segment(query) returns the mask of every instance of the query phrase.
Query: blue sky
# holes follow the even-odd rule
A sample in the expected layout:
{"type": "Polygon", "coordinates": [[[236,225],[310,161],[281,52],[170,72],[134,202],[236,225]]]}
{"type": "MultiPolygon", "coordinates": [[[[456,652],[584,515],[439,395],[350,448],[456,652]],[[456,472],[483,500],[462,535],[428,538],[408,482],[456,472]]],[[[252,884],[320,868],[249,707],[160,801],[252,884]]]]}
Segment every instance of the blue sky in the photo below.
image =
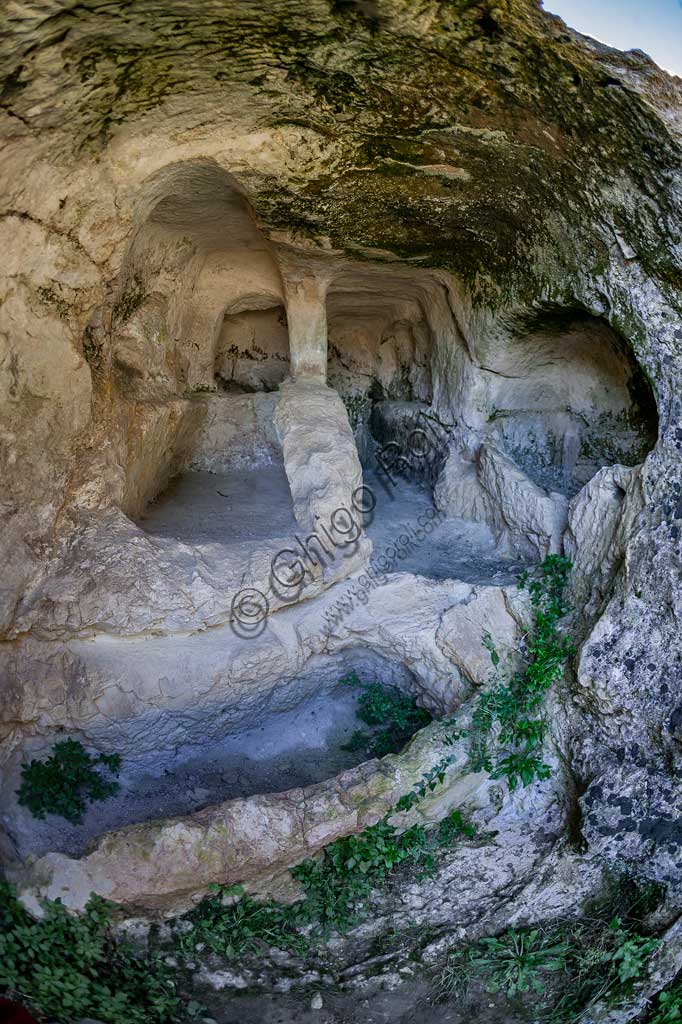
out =
{"type": "Polygon", "coordinates": [[[561,16],[566,23],[581,32],[622,50],[638,48],[648,53],[659,65],[672,73],[682,76],[682,3],[678,0],[544,0],[545,9],[561,16]]]}

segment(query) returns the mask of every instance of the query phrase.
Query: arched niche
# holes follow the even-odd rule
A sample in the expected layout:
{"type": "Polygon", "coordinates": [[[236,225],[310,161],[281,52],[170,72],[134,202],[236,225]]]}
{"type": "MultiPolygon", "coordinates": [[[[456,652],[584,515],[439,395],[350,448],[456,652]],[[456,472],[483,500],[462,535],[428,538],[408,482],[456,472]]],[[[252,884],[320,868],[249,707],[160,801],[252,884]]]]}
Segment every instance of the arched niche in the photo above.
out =
{"type": "Polygon", "coordinates": [[[371,463],[372,448],[378,443],[383,444],[400,434],[406,422],[411,421],[419,408],[429,406],[433,399],[433,334],[427,311],[428,302],[421,287],[407,275],[372,268],[365,271],[359,269],[339,275],[328,288],[326,302],[328,329],[328,384],[339,392],[347,408],[363,462],[371,463]]]}
{"type": "Polygon", "coordinates": [[[602,467],[615,464],[632,466],[642,462],[657,440],[658,416],[654,394],[627,341],[606,321],[579,308],[548,306],[515,323],[504,344],[487,355],[488,385],[487,434],[540,486],[573,494],[602,467]]]}
{"type": "MultiPolygon", "coordinates": [[[[235,485],[235,516],[249,486],[248,473],[257,469],[277,475],[286,507],[291,504],[274,423],[273,393],[288,374],[289,356],[283,285],[277,259],[245,195],[233,176],[212,161],[189,161],[166,168],[147,184],[137,208],[137,223],[113,299],[110,379],[125,439],[125,490],[122,507],[132,518],[157,514],[148,504],[168,489],[177,498],[177,535],[189,535],[180,504],[195,502],[208,509],[218,490],[231,494],[230,474],[235,485]]],[[[214,512],[230,535],[223,509],[214,512]]],[[[173,529],[172,515],[163,529],[173,529]]]]}

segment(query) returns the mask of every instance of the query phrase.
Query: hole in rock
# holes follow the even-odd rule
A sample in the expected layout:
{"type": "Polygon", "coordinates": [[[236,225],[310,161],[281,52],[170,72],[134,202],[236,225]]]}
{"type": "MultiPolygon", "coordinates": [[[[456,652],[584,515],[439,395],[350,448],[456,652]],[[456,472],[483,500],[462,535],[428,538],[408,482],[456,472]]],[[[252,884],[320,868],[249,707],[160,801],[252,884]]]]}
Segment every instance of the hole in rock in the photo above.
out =
{"type": "Polygon", "coordinates": [[[215,369],[215,381],[225,391],[247,392],[274,391],[289,373],[289,344],[286,315],[283,306],[279,305],[273,308],[259,310],[251,309],[225,316],[216,346],[215,369]]]}
{"type": "MultiPolygon", "coordinates": [[[[356,649],[341,656],[313,658],[307,670],[296,678],[280,679],[254,697],[218,706],[196,707],[176,715],[167,710],[157,720],[119,722],[108,739],[99,737],[100,749],[123,754],[119,793],[103,802],[91,804],[79,826],[52,815],[40,822],[15,803],[2,817],[22,857],[54,851],[80,857],[98,835],[133,823],[190,814],[202,808],[231,799],[313,785],[333,777],[371,757],[371,747],[357,743],[357,733],[377,734],[358,714],[359,702],[370,684],[378,682],[386,693],[418,695],[416,679],[407,668],[365,649],[356,649]]],[[[24,759],[47,756],[52,746],[25,754],[24,759]]],[[[12,795],[20,782],[18,768],[11,786],[12,795]]]]}
{"type": "Polygon", "coordinates": [[[432,400],[432,379],[431,360],[433,340],[421,288],[407,279],[384,274],[347,273],[335,281],[327,296],[328,338],[328,382],[341,396],[347,409],[363,466],[372,467],[377,446],[399,438],[420,409],[427,409],[432,400]]]}
{"type": "Polygon", "coordinates": [[[190,161],[169,167],[150,182],[140,224],[124,263],[114,317],[113,365],[117,391],[126,415],[128,460],[123,510],[151,534],[191,543],[232,545],[290,536],[297,526],[274,423],[275,392],[289,372],[289,339],[280,271],[268,240],[258,228],[252,208],[231,176],[211,161],[190,161]]]}
{"type": "Polygon", "coordinates": [[[489,428],[491,437],[535,482],[547,489],[573,495],[603,466],[617,464],[631,466],[642,462],[655,443],[658,435],[658,415],[653,391],[626,341],[605,321],[579,309],[548,307],[514,328],[510,342],[486,361],[496,377],[496,384],[491,390],[489,428]]]}

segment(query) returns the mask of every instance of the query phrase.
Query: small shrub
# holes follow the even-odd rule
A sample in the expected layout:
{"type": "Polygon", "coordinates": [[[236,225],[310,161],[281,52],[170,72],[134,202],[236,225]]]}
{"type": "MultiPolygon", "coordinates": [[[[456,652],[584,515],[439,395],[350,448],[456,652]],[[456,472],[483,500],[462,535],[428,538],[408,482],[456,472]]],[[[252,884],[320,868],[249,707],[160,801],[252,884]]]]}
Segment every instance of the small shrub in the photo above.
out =
{"type": "MultiPolygon", "coordinates": [[[[418,706],[413,698],[394,687],[387,687],[377,682],[365,686],[358,700],[357,717],[374,730],[371,734],[363,730],[356,730],[342,749],[353,751],[365,749],[369,756],[382,757],[387,754],[399,752],[416,732],[432,721],[432,716],[427,710],[418,706]]],[[[361,682],[356,673],[352,672],[341,681],[346,685],[361,686],[361,682]]]]}
{"type": "Polygon", "coordinates": [[[512,673],[509,681],[498,680],[501,659],[491,635],[486,632],[482,638],[483,646],[488,650],[497,683],[480,695],[473,713],[469,739],[469,764],[472,771],[486,771],[494,778],[506,778],[512,791],[521,783],[524,787],[550,776],[550,769],[540,756],[547,728],[542,711],[544,696],[560,675],[573,649],[570,641],[560,633],[559,622],[569,609],[562,598],[571,563],[562,556],[547,556],[534,579],[528,572],[519,576],[519,585],[528,590],[535,615],[535,624],[526,637],[522,653],[523,667],[512,673]]]}
{"type": "Polygon", "coordinates": [[[188,1017],[199,1006],[185,1006],[185,1015],[179,1016],[182,1005],[176,993],[172,970],[158,958],[138,956],[128,944],[115,942],[109,927],[110,903],[96,896],[91,897],[82,915],[71,915],[58,900],[43,902],[44,916],[40,921],[32,918],[6,883],[0,881],[0,988],[17,994],[37,1011],[63,1024],[85,1017],[93,1017],[108,1024],[168,1024],[188,1017]]]}
{"type": "Polygon", "coordinates": [[[504,990],[509,997],[530,992],[543,993],[545,989],[544,973],[564,970],[566,966],[567,943],[553,941],[536,929],[528,931],[509,931],[500,938],[484,938],[478,943],[479,951],[471,957],[471,963],[489,976],[487,990],[492,993],[504,990]]]}
{"type": "Polygon", "coordinates": [[[102,768],[117,776],[122,761],[118,754],[100,755],[93,759],[80,742],[69,739],[56,744],[51,755],[44,761],[35,760],[21,766],[22,783],[18,791],[18,803],[29,808],[35,818],[44,819],[48,813],[60,815],[73,824],[79,824],[89,802],[101,801],[115,794],[120,786],[116,780],[106,778],[98,769],[102,768]]]}

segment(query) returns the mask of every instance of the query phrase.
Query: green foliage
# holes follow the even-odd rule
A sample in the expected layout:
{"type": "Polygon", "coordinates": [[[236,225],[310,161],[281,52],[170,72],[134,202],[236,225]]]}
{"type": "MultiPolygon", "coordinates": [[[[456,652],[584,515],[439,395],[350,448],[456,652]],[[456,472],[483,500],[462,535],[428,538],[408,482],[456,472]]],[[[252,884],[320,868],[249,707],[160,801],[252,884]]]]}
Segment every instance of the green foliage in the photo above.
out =
{"type": "MultiPolygon", "coordinates": [[[[599,1001],[615,1004],[628,996],[634,983],[645,976],[650,959],[660,943],[655,939],[642,933],[644,919],[660,900],[662,893],[657,887],[642,886],[625,874],[611,880],[611,889],[600,903],[590,908],[582,920],[556,921],[541,928],[510,930],[500,936],[485,937],[452,953],[434,983],[441,996],[464,998],[475,980],[491,992],[504,991],[509,999],[528,993],[549,995],[542,1018],[548,1024],[574,1024],[587,1009],[599,1001]],[[550,976],[558,977],[558,984],[553,985],[554,997],[548,994],[550,976]]],[[[670,1024],[676,1019],[663,1017],[654,1024],[670,1024]]],[[[667,1011],[665,999],[661,1004],[661,1012],[667,1011]]]]}
{"type": "MultiPolygon", "coordinates": [[[[524,786],[549,777],[551,771],[540,755],[547,728],[542,713],[542,703],[547,692],[560,675],[573,650],[569,640],[560,633],[559,622],[569,609],[562,598],[571,563],[563,557],[553,555],[546,558],[534,579],[527,572],[519,577],[519,584],[528,590],[535,615],[535,624],[526,636],[522,654],[524,667],[512,673],[509,681],[496,680],[495,685],[480,695],[472,716],[472,724],[469,734],[469,763],[473,771],[488,771],[493,778],[506,778],[512,791],[520,783],[524,786]]],[[[481,641],[489,652],[494,671],[498,672],[502,660],[490,634],[486,632],[481,641]]]]}
{"type": "Polygon", "coordinates": [[[247,895],[238,896],[234,889],[219,889],[184,918],[192,926],[180,936],[181,947],[186,954],[193,951],[199,943],[220,955],[231,957],[257,950],[262,943],[299,953],[304,953],[317,938],[332,931],[344,932],[371,912],[373,891],[384,885],[399,866],[408,864],[417,869],[419,878],[434,871],[437,851],[462,838],[473,838],[477,830],[457,811],[453,811],[434,829],[428,830],[416,824],[401,833],[384,818],[358,835],[345,836],[328,845],[319,857],[307,860],[293,869],[291,874],[303,886],[304,898],[293,904],[285,905],[274,901],[258,902],[247,895]]]}
{"type": "Polygon", "coordinates": [[[464,836],[468,838],[474,838],[477,833],[476,827],[470,822],[466,820],[459,809],[454,810],[439,823],[438,832],[438,843],[442,846],[447,846],[460,836],[464,836]]]}
{"type": "MultiPolygon", "coordinates": [[[[44,917],[35,921],[16,898],[11,888],[0,880],[0,988],[16,993],[43,1014],[65,1024],[83,1017],[94,1017],[108,1024],[163,1024],[177,1021],[182,1005],[176,993],[173,972],[158,958],[138,956],[127,944],[114,941],[109,926],[110,903],[92,895],[83,915],[72,915],[57,901],[43,903],[44,917]]],[[[185,1019],[192,1009],[185,1006],[185,1019]]]]}
{"type": "Polygon", "coordinates": [[[186,954],[193,953],[199,943],[215,954],[230,959],[258,950],[264,944],[297,953],[304,953],[310,944],[299,929],[306,923],[304,909],[298,904],[281,904],[274,901],[259,902],[240,891],[239,887],[223,888],[215,885],[213,895],[205,899],[183,919],[192,927],[178,934],[179,950],[186,954]]]}
{"type": "MultiPolygon", "coordinates": [[[[428,711],[418,706],[413,698],[394,687],[387,687],[379,683],[373,683],[365,686],[358,700],[357,717],[367,725],[375,729],[371,734],[357,729],[343,749],[350,751],[365,749],[370,756],[379,757],[400,751],[414,734],[432,721],[432,716],[428,711]]],[[[356,673],[352,672],[340,682],[347,685],[362,686],[361,682],[356,673]]]]}
{"type": "Polygon", "coordinates": [[[455,760],[455,756],[448,756],[443,758],[428,770],[413,790],[399,798],[394,809],[399,812],[408,811],[444,782],[447,769],[455,760]]]}
{"type": "Polygon", "coordinates": [[[471,963],[488,977],[487,990],[492,993],[504,990],[510,999],[518,993],[536,992],[541,994],[545,989],[544,973],[564,970],[566,966],[566,957],[569,948],[567,942],[557,942],[536,929],[520,931],[510,930],[502,936],[481,939],[478,945],[479,951],[471,957],[471,963]]]}
{"type": "Polygon", "coordinates": [[[593,923],[580,923],[565,927],[565,933],[569,939],[569,953],[567,967],[570,977],[566,992],[554,1008],[550,1018],[551,1024],[572,1024],[577,1013],[602,999],[609,1003],[619,1002],[630,993],[633,983],[643,978],[647,972],[649,960],[660,944],[659,940],[641,935],[633,925],[626,926],[620,918],[614,918],[606,928],[595,929],[593,923]]]}
{"type": "Polygon", "coordinates": [[[35,818],[44,819],[48,813],[60,815],[73,824],[79,824],[89,802],[104,800],[117,792],[119,785],[117,781],[105,778],[97,769],[101,767],[117,776],[122,761],[118,754],[100,755],[95,758],[90,756],[79,741],[67,740],[56,743],[51,755],[44,761],[35,760],[21,766],[22,783],[18,791],[18,802],[29,808],[35,818]]]}
{"type": "Polygon", "coordinates": [[[465,1003],[469,994],[469,989],[478,973],[472,963],[472,958],[474,954],[474,946],[470,947],[461,947],[452,953],[444,966],[434,981],[434,986],[439,997],[443,1000],[455,1000],[459,1003],[465,1003]]]}
{"type": "Polygon", "coordinates": [[[658,999],[658,1004],[649,1020],[649,1024],[679,1024],[682,1020],[682,985],[678,985],[671,989],[660,993],[658,999]]]}

